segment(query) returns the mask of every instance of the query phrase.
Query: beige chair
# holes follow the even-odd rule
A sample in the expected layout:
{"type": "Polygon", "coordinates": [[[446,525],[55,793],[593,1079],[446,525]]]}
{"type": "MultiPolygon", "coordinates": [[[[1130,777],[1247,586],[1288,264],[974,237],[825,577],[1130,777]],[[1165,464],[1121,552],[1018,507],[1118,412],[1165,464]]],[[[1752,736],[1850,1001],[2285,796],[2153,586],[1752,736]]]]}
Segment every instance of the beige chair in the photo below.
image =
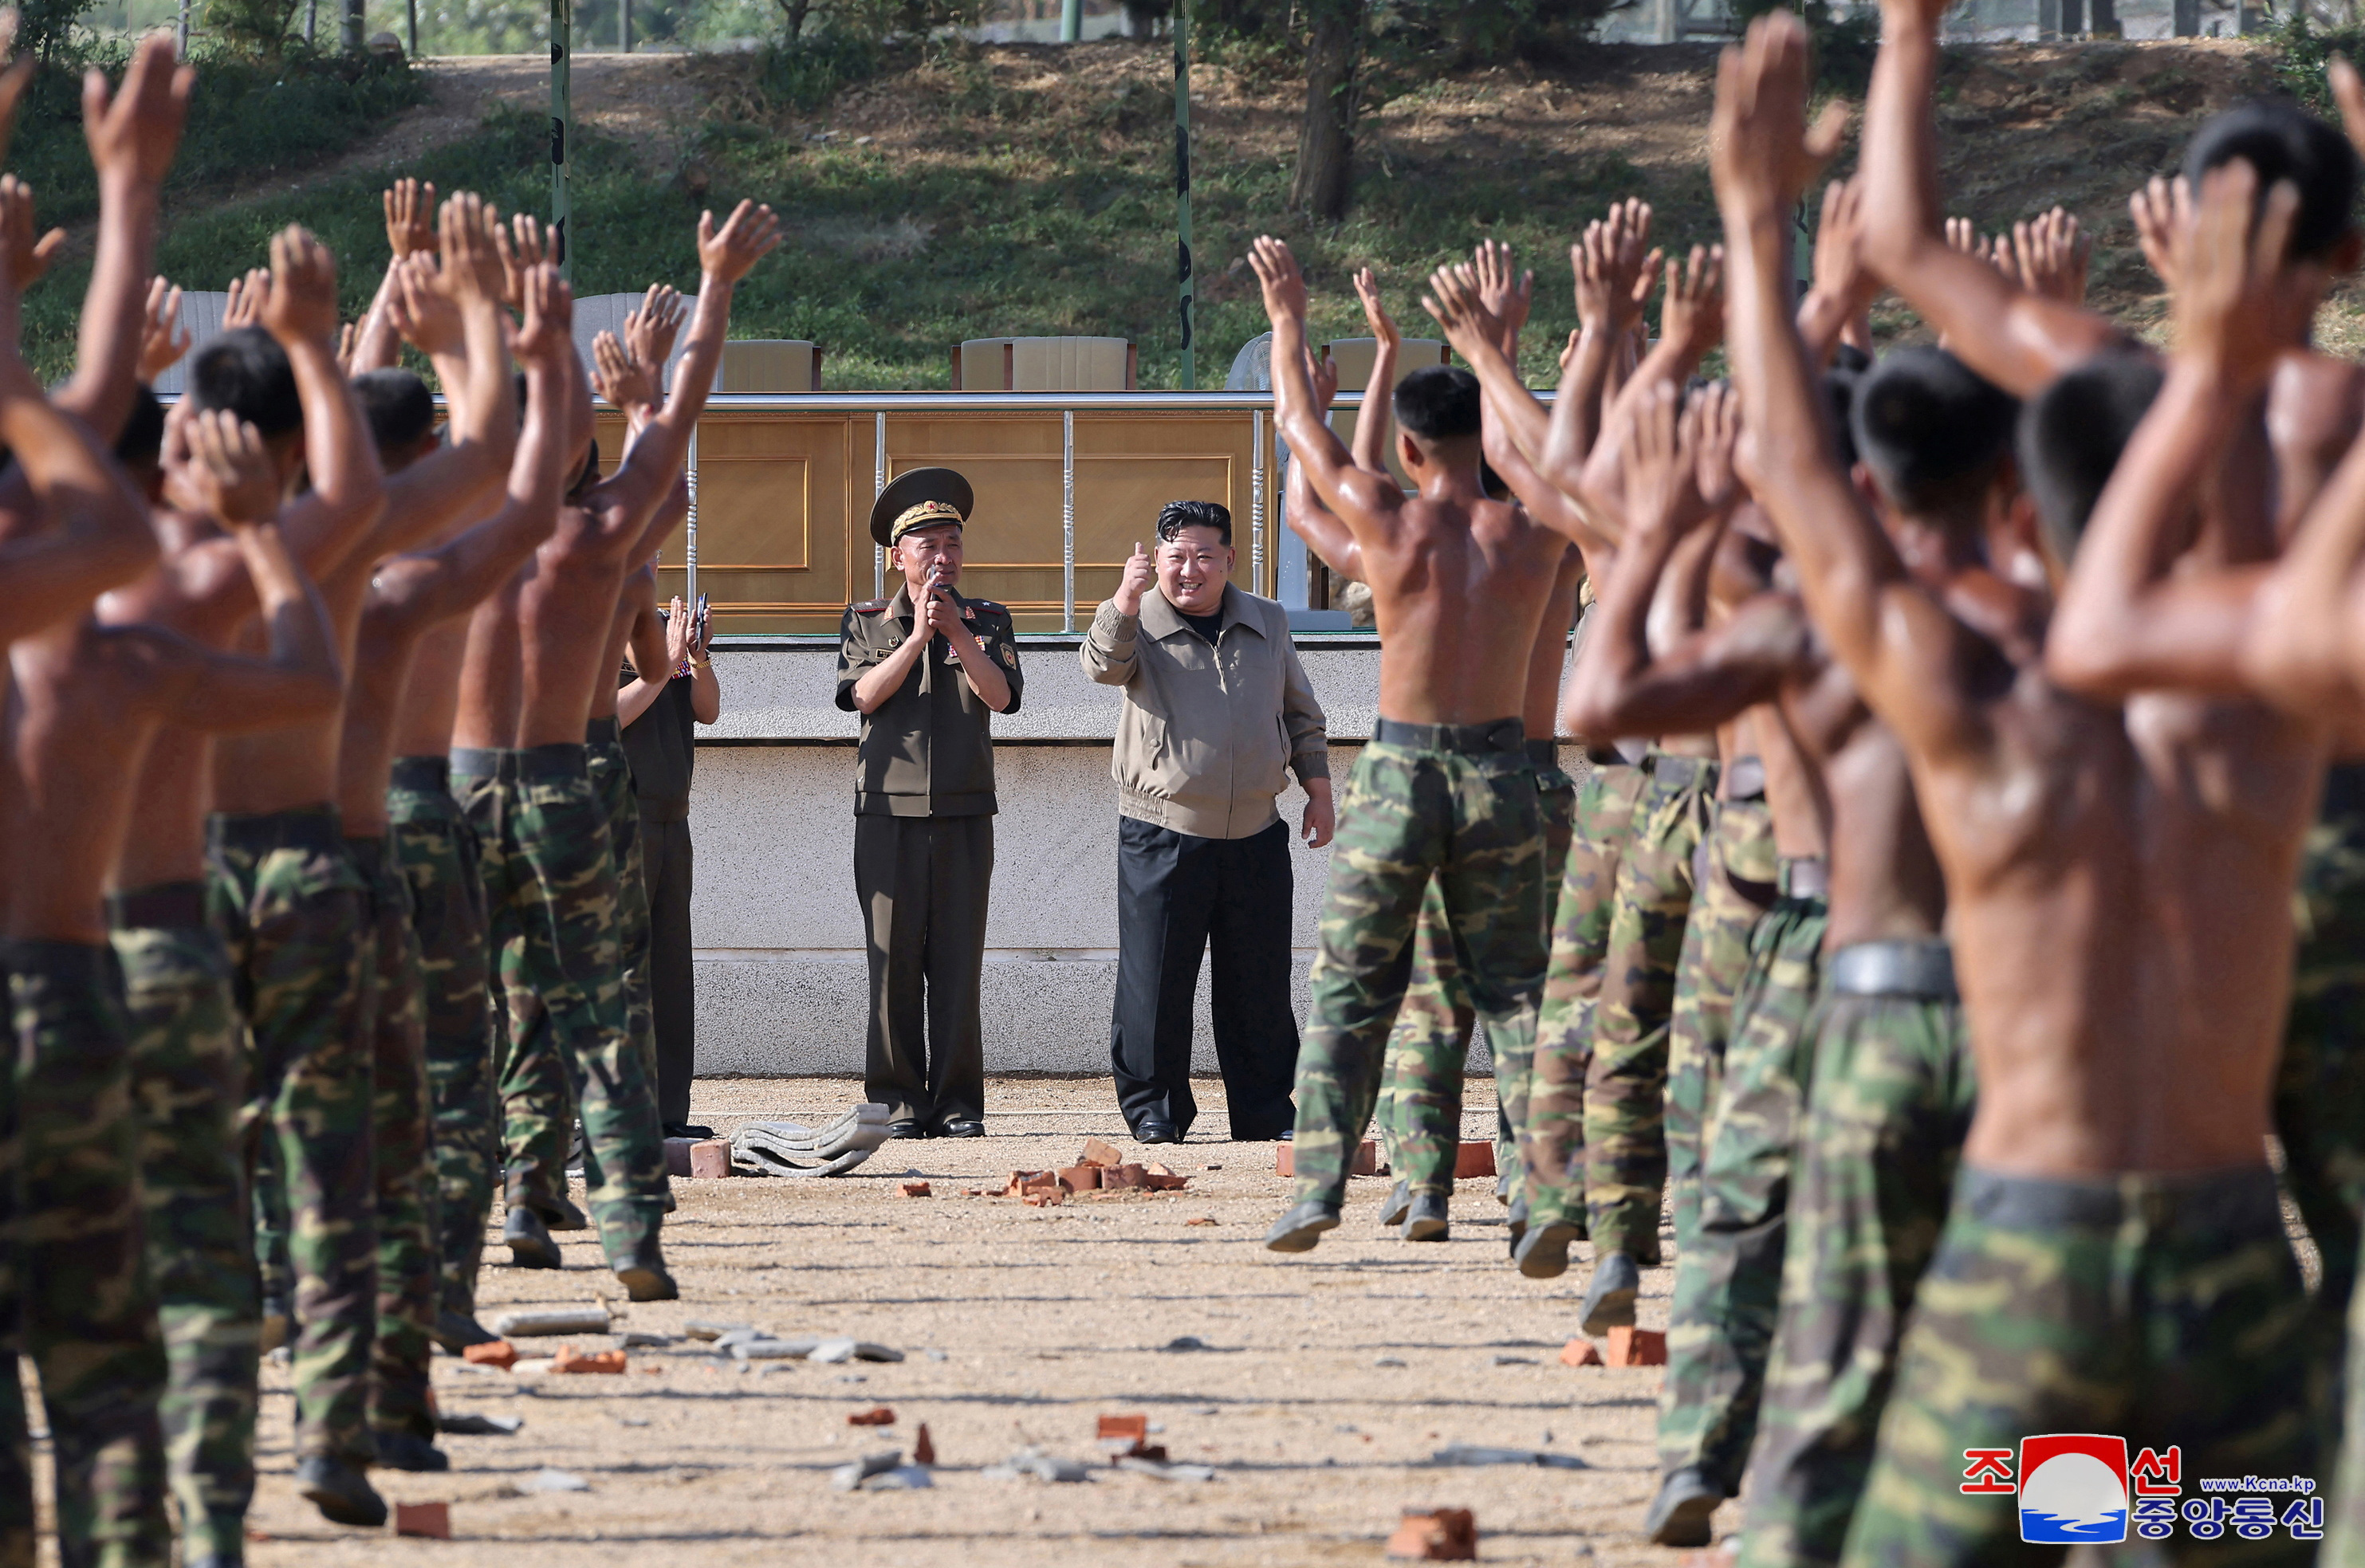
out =
{"type": "MultiPolygon", "coordinates": [[[[1341,391],[1366,391],[1376,354],[1377,340],[1369,337],[1333,340],[1321,346],[1322,358],[1338,365],[1341,391]]],[[[1450,347],[1441,341],[1423,339],[1400,339],[1395,375],[1396,380],[1419,366],[1451,364],[1450,347]]]]}
{"type": "Polygon", "coordinates": [[[997,390],[1032,392],[1135,390],[1137,385],[1138,350],[1129,340],[1105,337],[1020,337],[968,340],[951,351],[952,385],[954,390],[997,390]]]}
{"type": "Polygon", "coordinates": [[[727,342],[712,390],[723,393],[783,393],[822,390],[823,349],[813,342],[796,340],[735,340],[727,342]]]}

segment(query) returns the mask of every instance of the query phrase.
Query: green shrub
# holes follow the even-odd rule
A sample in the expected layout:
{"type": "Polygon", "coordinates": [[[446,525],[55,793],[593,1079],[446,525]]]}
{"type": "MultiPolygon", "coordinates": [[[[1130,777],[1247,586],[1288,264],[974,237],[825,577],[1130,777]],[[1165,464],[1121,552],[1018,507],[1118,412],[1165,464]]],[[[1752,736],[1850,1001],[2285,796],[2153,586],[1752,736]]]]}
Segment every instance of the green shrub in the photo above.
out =
{"type": "Polygon", "coordinates": [[[2356,62],[2365,58],[2365,27],[2354,26],[2319,30],[2309,23],[2306,7],[2296,6],[2275,35],[2278,50],[2273,73],[2281,89],[2318,113],[2335,112],[2325,73],[2332,56],[2338,52],[2356,62]]]}

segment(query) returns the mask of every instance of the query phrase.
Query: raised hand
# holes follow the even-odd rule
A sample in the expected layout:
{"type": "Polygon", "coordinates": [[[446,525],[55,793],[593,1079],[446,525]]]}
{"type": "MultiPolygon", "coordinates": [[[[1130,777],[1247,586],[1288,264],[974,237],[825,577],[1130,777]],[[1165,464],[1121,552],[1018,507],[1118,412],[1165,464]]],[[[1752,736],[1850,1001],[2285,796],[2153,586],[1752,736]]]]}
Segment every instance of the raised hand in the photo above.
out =
{"type": "Polygon", "coordinates": [[[1865,225],[1862,175],[1858,174],[1844,181],[1836,180],[1826,185],[1812,259],[1812,288],[1835,299],[1847,301],[1852,307],[1866,300],[1879,286],[1862,265],[1860,245],[1865,225]]]}
{"type": "Polygon", "coordinates": [[[1582,327],[1611,338],[1626,330],[1639,315],[1664,258],[1659,251],[1645,251],[1651,217],[1648,205],[1631,199],[1612,206],[1607,218],[1590,222],[1570,253],[1575,282],[1575,305],[1582,327]]]}
{"type": "MultiPolygon", "coordinates": [[[[2022,286],[2033,292],[2078,307],[2084,304],[2091,250],[2091,238],[2083,234],[2078,218],[2057,205],[2036,218],[2015,223],[2010,239],[2012,270],[2022,286]]],[[[2005,249],[2004,240],[1999,236],[1998,251],[2005,249]]]]}
{"type": "Polygon", "coordinates": [[[602,330],[594,338],[591,382],[594,391],[620,411],[654,409],[658,401],[651,372],[626,350],[612,332],[602,330]]]}
{"type": "Polygon", "coordinates": [[[271,521],[282,502],[275,465],[256,427],[226,409],[192,412],[184,424],[181,436],[186,463],[181,481],[202,503],[206,511],[233,530],[271,521]]]}
{"type": "Polygon", "coordinates": [[[1693,246],[1685,265],[1667,267],[1661,325],[1661,340],[1684,342],[1694,358],[1703,355],[1721,339],[1723,330],[1722,274],[1723,246],[1693,246]]]}
{"type": "Polygon", "coordinates": [[[414,177],[401,177],[383,192],[382,201],[386,231],[393,259],[398,261],[416,252],[433,252],[438,249],[439,238],[436,223],[436,188],[431,181],[423,184],[414,177]]]}
{"type": "Polygon", "coordinates": [[[1698,487],[1699,455],[1689,438],[1698,434],[1698,420],[1690,416],[1680,390],[1671,383],[1660,382],[1637,391],[1625,448],[1624,465],[1625,494],[1629,518],[1636,528],[1685,532],[1709,515],[1698,487]]]}
{"type": "Polygon", "coordinates": [[[1440,323],[1455,347],[1470,357],[1466,344],[1478,341],[1492,344],[1502,342],[1502,323],[1479,297],[1474,280],[1465,277],[1463,268],[1445,267],[1431,274],[1429,292],[1423,296],[1423,307],[1440,323]]]}
{"type": "Polygon", "coordinates": [[[181,321],[182,290],[160,276],[151,280],[145,303],[138,372],[140,380],[151,383],[180,360],[193,345],[193,336],[181,321]]]}
{"type": "Polygon", "coordinates": [[[1339,368],[1336,361],[1315,354],[1309,347],[1306,355],[1313,394],[1314,407],[1317,415],[1327,415],[1335,400],[1339,382],[1339,368]]]}
{"type": "Polygon", "coordinates": [[[1380,296],[1375,275],[1371,268],[1365,267],[1357,272],[1353,279],[1354,287],[1364,310],[1367,325],[1374,339],[1384,347],[1394,347],[1400,342],[1398,329],[1387,312],[1380,296]]]}
{"type": "Polygon", "coordinates": [[[1684,409],[1681,439],[1697,456],[1696,489],[1710,516],[1730,509],[1739,498],[1734,453],[1742,432],[1740,398],[1729,383],[1716,382],[1697,392],[1684,409]]]}
{"type": "Polygon", "coordinates": [[[651,376],[660,381],[688,310],[678,291],[669,284],[653,283],[647,289],[640,306],[627,315],[624,324],[623,343],[631,358],[645,368],[651,376]]]}
{"type": "Polygon", "coordinates": [[[260,324],[286,347],[307,340],[333,345],[338,321],[335,261],[328,249],[303,228],[292,225],[273,238],[270,250],[272,266],[259,314],[260,324]]]}
{"type": "Polygon", "coordinates": [[[513,352],[521,364],[540,364],[544,368],[563,372],[571,350],[572,295],[555,265],[544,261],[519,275],[523,318],[513,341],[513,352]]]}
{"type": "Polygon", "coordinates": [[[1155,581],[1155,569],[1152,557],[1140,542],[1136,542],[1124,568],[1120,583],[1112,599],[1119,612],[1129,617],[1138,616],[1144,596],[1155,581]]]}
{"type": "Polygon", "coordinates": [[[1288,244],[1270,235],[1259,237],[1250,247],[1249,259],[1259,281],[1268,319],[1277,325],[1285,319],[1304,319],[1307,306],[1307,295],[1303,274],[1288,244]]]}
{"type": "Polygon", "coordinates": [[[2190,185],[2180,174],[2170,180],[2157,175],[2129,196],[2129,208],[2143,254],[2167,290],[2173,294],[2178,288],[2177,251],[2194,218],[2190,185]]]}
{"type": "Polygon", "coordinates": [[[267,268],[252,268],[229,281],[222,324],[224,331],[259,325],[262,308],[269,290],[270,273],[267,268]]]}
{"type": "Polygon", "coordinates": [[[35,238],[38,227],[34,220],[34,196],[29,186],[19,185],[23,207],[21,220],[14,225],[7,263],[9,273],[19,291],[26,290],[46,274],[67,237],[63,228],[53,228],[35,238]]]}
{"type": "Polygon", "coordinates": [[[702,275],[729,286],[745,276],[761,258],[778,246],[781,239],[778,218],[769,207],[743,200],[718,230],[711,211],[702,212],[698,228],[698,247],[702,275]]]}
{"type": "Polygon", "coordinates": [[[508,228],[494,227],[493,239],[504,275],[503,302],[515,310],[524,308],[525,276],[535,267],[555,262],[538,222],[531,214],[515,213],[508,228]]]}
{"type": "Polygon", "coordinates": [[[1474,254],[1474,267],[1478,293],[1485,307],[1503,323],[1503,335],[1497,342],[1508,352],[1515,336],[1525,324],[1532,301],[1533,272],[1514,273],[1510,247],[1491,239],[1480,242],[1474,254]]]}
{"type": "Polygon", "coordinates": [[[392,282],[384,303],[390,322],[402,338],[431,357],[461,352],[466,330],[458,306],[447,291],[431,256],[421,253],[393,264],[392,282]]]}
{"type": "Polygon", "coordinates": [[[334,358],[340,373],[350,377],[353,373],[353,364],[360,342],[361,323],[348,321],[341,324],[334,358]]]}
{"type": "Polygon", "coordinates": [[[173,160],[185,125],[196,73],[191,66],[175,64],[174,39],[168,32],[151,32],[137,45],[119,88],[111,91],[104,73],[94,68],[85,73],[83,97],[85,140],[101,182],[123,181],[152,190],[161,185],[173,160]]]}
{"type": "Polygon", "coordinates": [[[2175,260],[2180,282],[2173,299],[2176,358],[2191,358],[2214,367],[2237,387],[2247,391],[2264,384],[2281,353],[2301,340],[2327,279],[2319,263],[2286,261],[2286,250],[2300,198],[2295,185],[2281,180],[2268,192],[2262,207],[2257,202],[2258,174],[2248,161],[2236,158],[2212,171],[2203,179],[2195,221],[2186,231],[2175,260]]]}
{"type": "MultiPolygon", "coordinates": [[[[692,644],[692,620],[681,597],[674,596],[670,601],[666,620],[666,634],[668,660],[668,676],[680,672],[689,657],[692,644]]],[[[645,672],[644,678],[654,676],[654,672],[645,672]]]]}
{"type": "MultiPolygon", "coordinates": [[[[440,288],[456,305],[465,307],[472,301],[507,302],[509,278],[499,241],[500,227],[497,211],[475,193],[463,191],[443,201],[435,217],[435,246],[420,248],[440,250],[436,273],[440,288]]],[[[428,200],[433,200],[434,186],[424,186],[428,200]]]]}
{"type": "MultiPolygon", "coordinates": [[[[1760,222],[1769,213],[1792,212],[1805,189],[1838,149],[1849,117],[1845,104],[1831,102],[1810,129],[1806,119],[1808,45],[1804,26],[1795,15],[1778,10],[1752,22],[1741,46],[1726,48],[1720,61],[1717,95],[1710,133],[1711,168],[1720,201],[1760,222]]],[[[1952,0],[1890,0],[1942,11],[1952,0]]]]}

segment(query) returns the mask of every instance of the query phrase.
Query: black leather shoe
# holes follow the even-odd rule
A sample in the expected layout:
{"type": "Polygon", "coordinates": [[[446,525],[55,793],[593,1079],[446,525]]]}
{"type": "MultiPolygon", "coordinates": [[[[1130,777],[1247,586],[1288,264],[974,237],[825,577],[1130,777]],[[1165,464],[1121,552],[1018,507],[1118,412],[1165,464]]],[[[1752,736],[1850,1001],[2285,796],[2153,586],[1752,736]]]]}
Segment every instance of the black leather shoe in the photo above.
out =
{"type": "Polygon", "coordinates": [[[1382,1227],[1396,1226],[1403,1222],[1411,1205],[1412,1198],[1407,1181],[1399,1180],[1395,1185],[1383,1205],[1378,1221],[1382,1227]]]}
{"type": "Polygon", "coordinates": [[[1145,1120],[1134,1131],[1134,1139],[1143,1145],[1181,1143],[1182,1136],[1171,1124],[1156,1120],[1145,1120]]]}
{"type": "Polygon", "coordinates": [[[686,1138],[695,1141],[712,1139],[716,1135],[711,1126],[687,1123],[667,1126],[662,1130],[664,1137],[669,1138],[686,1138]]]}
{"type": "Polygon", "coordinates": [[[1295,1205],[1277,1220],[1269,1231],[1264,1243],[1268,1249],[1289,1253],[1309,1251],[1317,1245],[1321,1233],[1338,1227],[1340,1223],[1339,1205],[1309,1199],[1295,1205]]]}
{"type": "Polygon", "coordinates": [[[1635,1321],[1634,1305],[1640,1284],[1640,1267],[1633,1258],[1622,1252],[1610,1252],[1597,1259],[1582,1309],[1581,1328],[1587,1337],[1604,1337],[1612,1327],[1632,1327],[1635,1321]]]}
{"type": "Polygon", "coordinates": [[[481,1326],[474,1317],[446,1309],[440,1312],[431,1335],[436,1344],[452,1355],[459,1355],[470,1345],[495,1342],[498,1338],[481,1326]]]}
{"type": "Polygon", "coordinates": [[[1513,1255],[1520,1274],[1529,1279],[1549,1279],[1558,1277],[1567,1270],[1569,1246],[1579,1238],[1578,1226],[1569,1223],[1556,1222],[1527,1229],[1518,1244],[1513,1255]]]}
{"type": "Polygon", "coordinates": [[[381,1433],[375,1435],[378,1466],[415,1473],[443,1473],[450,1469],[449,1457],[430,1440],[409,1433],[381,1433]]]}
{"type": "Polygon", "coordinates": [[[315,1457],[299,1461],[296,1473],[300,1495],[317,1506],[324,1518],[334,1523],[363,1528],[383,1528],[387,1517],[387,1506],[360,1469],[336,1460],[315,1457]]]}
{"type": "Polygon", "coordinates": [[[539,1214],[531,1206],[520,1204],[509,1208],[504,1226],[503,1243],[510,1249],[512,1267],[557,1270],[563,1266],[560,1251],[539,1214]]]}
{"type": "Polygon", "coordinates": [[[1666,1547],[1695,1548],[1709,1546],[1712,1539],[1711,1517],[1724,1498],[1721,1491],[1710,1485],[1696,1467],[1686,1467],[1665,1475],[1645,1515],[1644,1531],[1653,1543],[1666,1547]]]}
{"type": "Polygon", "coordinates": [[[948,1138],[983,1138],[986,1134],[981,1119],[955,1119],[942,1123],[936,1136],[948,1138]]]}
{"type": "Polygon", "coordinates": [[[917,1120],[904,1119],[891,1122],[889,1137],[894,1139],[922,1139],[931,1136],[927,1128],[917,1120]]]}
{"type": "Polygon", "coordinates": [[[1443,1242],[1449,1238],[1448,1201],[1439,1193],[1419,1193],[1411,1198],[1401,1233],[1404,1240],[1421,1242],[1443,1242]]]}

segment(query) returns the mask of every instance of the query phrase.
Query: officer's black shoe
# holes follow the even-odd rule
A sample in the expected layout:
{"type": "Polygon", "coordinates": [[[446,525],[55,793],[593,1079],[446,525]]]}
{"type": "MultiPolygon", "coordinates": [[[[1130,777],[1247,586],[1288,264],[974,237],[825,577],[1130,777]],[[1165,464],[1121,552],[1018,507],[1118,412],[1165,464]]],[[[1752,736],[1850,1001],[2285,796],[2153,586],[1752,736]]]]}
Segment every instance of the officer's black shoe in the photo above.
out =
{"type": "Polygon", "coordinates": [[[1708,1547],[1712,1541],[1711,1518],[1724,1498],[1722,1492],[1709,1484],[1697,1467],[1684,1467],[1665,1476],[1647,1510],[1644,1524],[1645,1534],[1654,1544],[1675,1548],[1708,1547]]]}
{"type": "Polygon", "coordinates": [[[499,1337],[492,1334],[469,1316],[447,1309],[440,1312],[431,1334],[435,1343],[452,1355],[460,1355],[471,1345],[495,1342],[499,1337]]]}
{"type": "Polygon", "coordinates": [[[518,1204],[508,1209],[502,1241],[511,1251],[511,1265],[515,1267],[555,1270],[563,1266],[560,1251],[540,1215],[532,1206],[518,1204]]]}
{"type": "Polygon", "coordinates": [[[323,1517],[332,1522],[364,1528],[382,1528],[387,1518],[387,1507],[361,1470],[337,1460],[318,1457],[302,1460],[296,1468],[299,1494],[317,1506],[323,1517]]]}
{"type": "Polygon", "coordinates": [[[986,1135],[981,1119],[956,1119],[944,1122],[938,1129],[937,1136],[949,1138],[983,1138],[986,1135]]]}
{"type": "Polygon", "coordinates": [[[1144,1145],[1179,1143],[1182,1141],[1182,1136],[1172,1125],[1163,1121],[1150,1119],[1143,1121],[1134,1132],[1134,1140],[1144,1145]]]}
{"type": "Polygon", "coordinates": [[[414,1473],[442,1473],[450,1470],[450,1458],[429,1439],[409,1433],[380,1433],[375,1435],[377,1465],[414,1473]]]}
{"type": "Polygon", "coordinates": [[[1317,1245],[1321,1233],[1338,1227],[1340,1222],[1340,1205],[1317,1200],[1308,1200],[1295,1205],[1277,1220],[1268,1233],[1264,1244],[1268,1249],[1286,1253],[1309,1251],[1317,1245]]]}
{"type": "Polygon", "coordinates": [[[1557,1222],[1525,1229],[1512,1255],[1521,1275],[1530,1279],[1555,1279],[1566,1271],[1568,1248],[1578,1238],[1579,1227],[1568,1222],[1557,1222]]]}
{"type": "Polygon", "coordinates": [[[913,1119],[903,1119],[890,1122],[890,1138],[902,1139],[922,1139],[931,1136],[929,1131],[922,1123],[913,1119]]]}
{"type": "Polygon", "coordinates": [[[629,1259],[615,1265],[612,1272],[626,1288],[628,1298],[635,1303],[677,1300],[679,1294],[678,1284],[664,1264],[659,1238],[653,1234],[642,1241],[629,1259]]]}
{"type": "Polygon", "coordinates": [[[1589,1337],[1602,1337],[1612,1327],[1633,1326],[1635,1319],[1634,1303],[1639,1293],[1640,1272],[1637,1261],[1624,1252],[1608,1252],[1597,1259],[1582,1309],[1581,1330],[1589,1337]]]}
{"type": "Polygon", "coordinates": [[[1384,1227],[1395,1226],[1403,1222],[1412,1204],[1412,1197],[1407,1181],[1399,1180],[1391,1191],[1380,1212],[1378,1223],[1384,1227]]]}
{"type": "Polygon", "coordinates": [[[1508,1218],[1509,1249],[1511,1256],[1516,1259],[1519,1245],[1528,1228],[1528,1207],[1525,1198],[1520,1198],[1510,1204],[1508,1218]]]}
{"type": "Polygon", "coordinates": [[[1411,1199],[1407,1215],[1403,1223],[1402,1237],[1408,1241],[1445,1242],[1449,1237],[1448,1202],[1442,1194],[1420,1193],[1411,1199]]]}
{"type": "Polygon", "coordinates": [[[712,1128],[707,1126],[683,1123],[667,1126],[663,1128],[663,1136],[668,1138],[685,1138],[696,1141],[711,1139],[716,1136],[712,1128]]]}

